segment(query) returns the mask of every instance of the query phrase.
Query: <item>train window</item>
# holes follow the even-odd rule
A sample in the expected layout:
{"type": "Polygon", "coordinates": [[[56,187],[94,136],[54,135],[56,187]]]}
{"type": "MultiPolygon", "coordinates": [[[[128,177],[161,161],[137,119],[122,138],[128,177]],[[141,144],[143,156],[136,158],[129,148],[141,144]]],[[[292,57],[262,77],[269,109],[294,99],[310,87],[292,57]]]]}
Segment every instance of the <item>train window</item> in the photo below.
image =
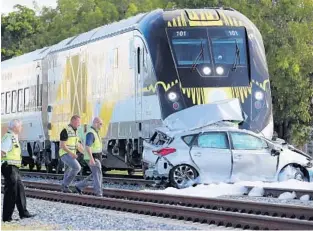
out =
{"type": "Polygon", "coordinates": [[[134,65],[134,43],[133,39],[130,39],[129,44],[129,68],[132,69],[134,65]]]}
{"type": "Polygon", "coordinates": [[[214,61],[217,64],[233,64],[237,53],[239,54],[238,63],[238,65],[246,65],[245,42],[243,38],[231,38],[220,37],[218,38],[212,38],[212,42],[214,61]]]}
{"type": "Polygon", "coordinates": [[[40,84],[40,77],[41,76],[37,75],[37,108],[41,108],[42,104],[42,84],[40,84]]]}
{"type": "Polygon", "coordinates": [[[6,112],[8,115],[11,111],[11,92],[6,92],[6,112]]]}
{"type": "Polygon", "coordinates": [[[210,61],[208,53],[208,46],[207,41],[208,40],[199,38],[200,39],[191,38],[193,39],[182,39],[178,38],[180,39],[173,39],[172,42],[174,50],[178,65],[188,65],[188,66],[192,65],[197,61],[198,64],[206,63],[210,63],[210,61]]]}
{"type": "Polygon", "coordinates": [[[114,51],[114,68],[118,68],[118,48],[115,48],[114,51]]]}
{"type": "Polygon", "coordinates": [[[24,104],[23,99],[23,89],[19,89],[18,92],[18,96],[17,111],[19,112],[23,111],[23,102],[24,104]]]}
{"type": "Polygon", "coordinates": [[[29,95],[29,88],[25,88],[24,91],[24,111],[28,111],[29,109],[30,100],[29,95]]]}
{"type": "Polygon", "coordinates": [[[142,51],[143,55],[142,53],[143,59],[142,57],[143,61],[143,67],[146,72],[147,68],[147,56],[146,49],[143,49],[143,53],[142,51]]]}
{"type": "Polygon", "coordinates": [[[17,93],[15,89],[13,92],[12,90],[11,104],[12,104],[11,108],[11,112],[14,113],[16,112],[17,106],[17,93]]]}
{"type": "Polygon", "coordinates": [[[213,57],[215,64],[243,66],[247,66],[247,54],[246,45],[247,47],[246,38],[246,32],[244,27],[239,27],[237,28],[212,28],[208,29],[209,37],[212,45],[213,57]]]}
{"type": "Polygon", "coordinates": [[[137,71],[139,75],[140,73],[140,63],[141,65],[140,60],[140,55],[141,51],[139,47],[137,49],[137,71]]]}
{"type": "Polygon", "coordinates": [[[6,106],[5,101],[5,94],[3,93],[1,93],[1,114],[4,114],[5,112],[5,104],[6,106]]]}

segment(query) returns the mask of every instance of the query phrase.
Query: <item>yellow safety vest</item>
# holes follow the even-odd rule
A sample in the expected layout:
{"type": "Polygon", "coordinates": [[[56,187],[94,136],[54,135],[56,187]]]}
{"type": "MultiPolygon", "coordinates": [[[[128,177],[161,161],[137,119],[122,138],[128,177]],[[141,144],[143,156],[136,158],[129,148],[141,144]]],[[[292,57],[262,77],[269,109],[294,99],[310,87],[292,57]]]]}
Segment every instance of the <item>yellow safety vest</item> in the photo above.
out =
{"type": "MultiPolygon", "coordinates": [[[[95,139],[92,145],[90,146],[92,153],[102,153],[102,140],[100,136],[97,131],[93,128],[91,128],[93,127],[89,128],[86,134],[86,135],[91,132],[92,133],[93,133],[95,139]]],[[[90,158],[88,153],[86,152],[85,151],[84,158],[85,160],[89,160],[90,158]]]]}
{"type": "MultiPolygon", "coordinates": [[[[66,142],[65,143],[69,150],[75,154],[76,154],[77,147],[79,139],[79,137],[77,135],[75,130],[69,125],[64,129],[66,129],[68,136],[68,138],[66,142]]],[[[60,157],[67,153],[67,151],[66,151],[61,148],[59,152],[59,155],[60,157]]]]}
{"type": "Polygon", "coordinates": [[[21,150],[20,145],[16,137],[9,131],[2,137],[2,140],[9,139],[13,140],[12,141],[12,148],[11,150],[7,152],[5,157],[1,157],[1,162],[7,161],[9,165],[10,164],[18,166],[21,166],[21,150]]]}

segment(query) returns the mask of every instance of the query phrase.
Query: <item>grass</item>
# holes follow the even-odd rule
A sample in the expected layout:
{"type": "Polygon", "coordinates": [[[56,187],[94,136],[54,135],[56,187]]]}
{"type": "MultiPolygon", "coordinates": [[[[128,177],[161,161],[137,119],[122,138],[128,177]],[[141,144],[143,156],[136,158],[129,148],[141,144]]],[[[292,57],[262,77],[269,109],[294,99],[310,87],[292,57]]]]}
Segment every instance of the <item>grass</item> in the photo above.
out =
{"type": "Polygon", "coordinates": [[[48,225],[37,224],[39,225],[23,225],[11,223],[3,223],[2,221],[1,226],[1,230],[57,230],[60,229],[56,226],[48,225]]]}
{"type": "MultiPolygon", "coordinates": [[[[108,174],[113,174],[124,175],[128,175],[128,172],[127,171],[119,170],[112,170],[105,173],[108,174]]],[[[142,172],[135,172],[134,175],[143,175],[142,172]]]]}

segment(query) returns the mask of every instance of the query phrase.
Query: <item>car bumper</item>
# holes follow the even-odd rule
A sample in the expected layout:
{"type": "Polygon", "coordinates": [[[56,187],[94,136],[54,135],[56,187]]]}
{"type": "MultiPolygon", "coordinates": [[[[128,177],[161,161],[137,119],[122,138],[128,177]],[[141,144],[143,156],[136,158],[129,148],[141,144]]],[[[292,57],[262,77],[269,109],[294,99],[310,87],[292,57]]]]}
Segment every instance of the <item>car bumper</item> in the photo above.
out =
{"type": "Polygon", "coordinates": [[[159,158],[155,164],[156,165],[144,165],[146,169],[144,171],[144,175],[146,179],[155,179],[159,180],[163,179],[168,179],[170,170],[171,170],[172,166],[172,165],[167,159],[160,157],[162,158],[159,158]]]}
{"type": "Polygon", "coordinates": [[[313,167],[309,168],[306,168],[309,174],[309,182],[313,182],[313,167]]]}

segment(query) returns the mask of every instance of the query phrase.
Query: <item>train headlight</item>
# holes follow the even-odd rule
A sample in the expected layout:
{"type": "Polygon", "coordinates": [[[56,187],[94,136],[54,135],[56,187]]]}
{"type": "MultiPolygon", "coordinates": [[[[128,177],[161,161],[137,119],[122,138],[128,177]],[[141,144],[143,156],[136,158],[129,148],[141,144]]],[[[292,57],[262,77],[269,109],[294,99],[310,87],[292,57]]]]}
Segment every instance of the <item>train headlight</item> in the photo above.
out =
{"type": "Polygon", "coordinates": [[[204,67],[203,70],[202,70],[205,75],[210,75],[211,73],[211,69],[208,67],[204,67]]]}
{"type": "Polygon", "coordinates": [[[255,95],[255,99],[258,100],[263,100],[264,96],[264,93],[260,91],[256,91],[254,97],[255,95]]]}
{"type": "Polygon", "coordinates": [[[216,71],[218,75],[223,75],[224,73],[224,69],[223,68],[219,66],[219,67],[216,68],[216,71]]]}
{"type": "Polygon", "coordinates": [[[173,102],[177,100],[177,94],[174,92],[170,92],[168,95],[168,99],[173,102]]]}

